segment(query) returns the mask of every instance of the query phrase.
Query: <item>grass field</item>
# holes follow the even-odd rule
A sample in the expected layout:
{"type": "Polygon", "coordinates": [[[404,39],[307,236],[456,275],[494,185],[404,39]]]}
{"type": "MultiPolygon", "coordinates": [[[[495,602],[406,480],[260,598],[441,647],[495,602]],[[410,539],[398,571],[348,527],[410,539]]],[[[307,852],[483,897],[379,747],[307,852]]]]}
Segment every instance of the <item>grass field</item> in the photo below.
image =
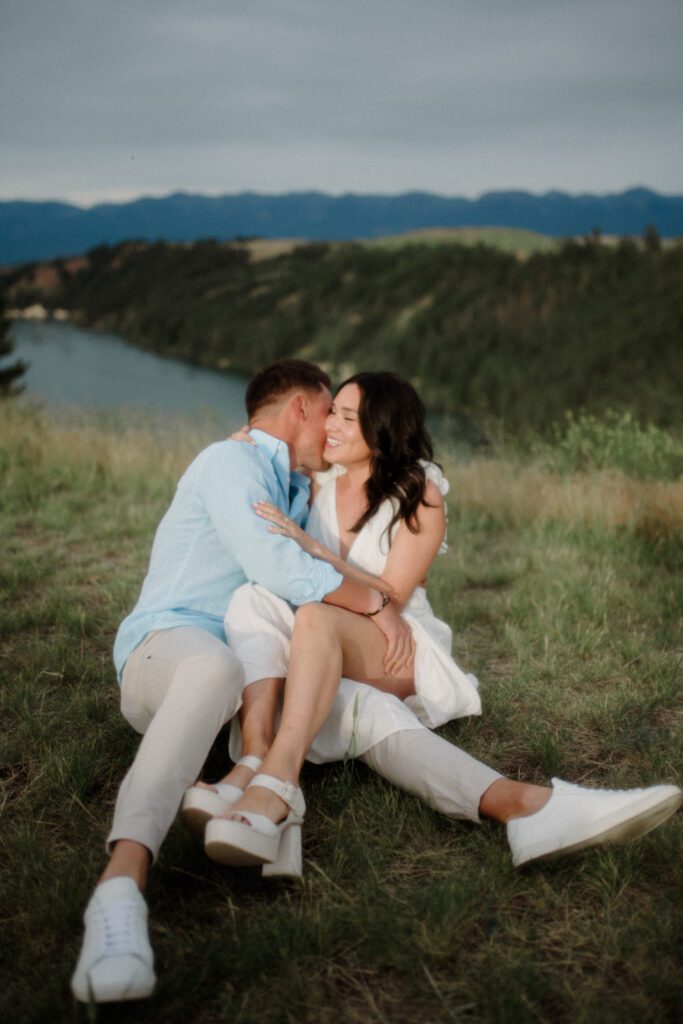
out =
{"type": "MultiPolygon", "coordinates": [[[[561,249],[562,239],[526,229],[498,227],[477,227],[441,228],[435,227],[415,230],[373,239],[359,239],[358,244],[373,248],[396,249],[409,245],[424,245],[429,246],[455,244],[472,246],[484,245],[523,257],[539,252],[552,252],[561,249]]],[[[289,254],[297,248],[311,243],[302,238],[280,239],[254,238],[231,244],[246,248],[253,263],[289,254]]],[[[349,243],[331,241],[330,245],[344,245],[349,243]]]]}
{"type": "MultiPolygon", "coordinates": [[[[120,715],[110,653],[116,625],[137,597],[154,529],[183,467],[209,437],[195,427],[132,424],[123,416],[94,420],[54,420],[21,404],[0,403],[0,639],[2,659],[2,828],[0,1018],[9,1021],[235,1022],[240,1024],[382,1022],[661,1022],[678,1020],[683,996],[680,962],[683,831],[680,817],[634,844],[514,872],[502,829],[449,822],[354,764],[307,769],[303,780],[310,811],[304,829],[305,881],[299,886],[266,882],[249,869],[229,871],[207,861],[198,842],[175,825],[150,884],[151,933],[160,979],[152,1001],[90,1011],[74,1003],[68,985],[80,943],[82,911],[103,860],[103,845],[117,788],[136,748],[136,737],[120,715]]],[[[541,783],[553,774],[598,786],[680,781],[681,568],[683,564],[683,483],[670,473],[624,472],[607,464],[575,468],[544,450],[524,459],[516,456],[450,462],[450,552],[438,561],[430,585],[432,603],[454,629],[456,658],[481,679],[484,715],[447,726],[442,734],[503,771],[541,783]]],[[[219,737],[206,771],[213,778],[226,766],[225,737],[219,737]]]]}
{"type": "Polygon", "coordinates": [[[470,246],[486,245],[504,252],[525,257],[537,252],[553,252],[561,249],[562,239],[519,228],[493,227],[462,227],[460,228],[428,228],[385,237],[365,242],[369,246],[391,249],[399,248],[406,245],[431,245],[457,244],[470,246]]]}

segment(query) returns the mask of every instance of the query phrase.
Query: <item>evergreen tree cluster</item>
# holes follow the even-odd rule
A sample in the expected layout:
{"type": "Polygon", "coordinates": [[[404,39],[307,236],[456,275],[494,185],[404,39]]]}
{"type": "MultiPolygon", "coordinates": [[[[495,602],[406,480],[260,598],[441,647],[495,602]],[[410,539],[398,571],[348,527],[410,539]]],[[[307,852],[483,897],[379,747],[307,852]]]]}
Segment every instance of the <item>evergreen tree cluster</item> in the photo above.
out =
{"type": "Polygon", "coordinates": [[[4,295],[0,292],[0,399],[19,393],[22,389],[20,379],[27,369],[26,365],[18,359],[8,363],[7,358],[12,355],[14,347],[9,335],[10,322],[6,315],[6,304],[4,295]]]}
{"type": "Polygon", "coordinates": [[[270,259],[256,259],[249,244],[204,242],[187,245],[129,243],[92,250],[81,270],[56,260],[60,283],[46,298],[25,286],[26,269],[13,272],[13,301],[26,304],[38,300],[65,308],[84,325],[117,331],[135,345],[204,365],[251,373],[282,356],[299,356],[323,363],[337,378],[359,369],[392,369],[411,379],[433,410],[504,422],[508,430],[544,430],[570,410],[598,413],[620,407],[665,428],[681,423],[683,300],[683,246],[663,246],[652,236],[642,245],[626,238],[616,245],[603,244],[598,233],[581,241],[567,241],[558,251],[537,253],[524,260],[486,246],[411,244],[389,250],[360,244],[307,244],[270,259]]]}

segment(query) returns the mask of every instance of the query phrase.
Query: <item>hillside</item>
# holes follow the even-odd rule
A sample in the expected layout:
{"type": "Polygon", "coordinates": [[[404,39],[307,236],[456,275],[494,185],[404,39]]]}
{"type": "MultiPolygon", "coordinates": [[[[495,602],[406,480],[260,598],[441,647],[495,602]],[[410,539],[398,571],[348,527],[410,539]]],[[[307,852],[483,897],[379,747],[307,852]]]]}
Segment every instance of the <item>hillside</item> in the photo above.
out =
{"type": "MultiPolygon", "coordinates": [[[[229,870],[209,862],[199,841],[178,824],[172,830],[151,879],[152,939],[162,971],[153,1001],[78,1012],[68,987],[80,941],[83,907],[102,864],[111,806],[139,739],[122,717],[110,656],[114,632],[137,597],[154,531],[184,467],[213,436],[186,422],[170,423],[162,434],[114,416],[55,420],[20,403],[0,402],[0,492],[3,538],[0,608],[5,673],[1,693],[0,740],[3,756],[3,870],[0,880],[5,957],[0,958],[0,1018],[13,1024],[219,1024],[359,1024],[363,1022],[497,1024],[615,1024],[672,1024],[681,1016],[680,895],[683,884],[683,815],[635,843],[512,870],[503,828],[449,820],[385,782],[361,762],[305,767],[304,881],[300,886],[264,879],[252,868],[229,870]]],[[[559,475],[534,462],[478,458],[444,467],[449,479],[449,550],[430,571],[429,599],[453,631],[455,656],[480,679],[485,714],[445,725],[441,735],[502,772],[543,784],[554,775],[595,786],[628,786],[681,780],[680,572],[683,530],[683,482],[636,479],[614,469],[559,475]]],[[[220,733],[202,777],[211,782],[228,770],[226,731],[220,733]]]]}
{"type": "Polygon", "coordinates": [[[662,237],[683,236],[683,196],[663,196],[642,187],[611,195],[570,195],[556,191],[537,196],[523,191],[489,192],[474,200],[416,192],[393,196],[348,194],[337,196],[316,192],[263,195],[248,193],[212,197],[180,193],[160,198],[143,198],[129,203],[107,203],[84,209],[61,202],[0,201],[0,264],[12,264],[80,253],[100,244],[115,244],[130,238],[176,242],[213,238],[223,240],[255,236],[267,238],[299,238],[318,241],[374,238],[423,229],[507,226],[559,237],[583,236],[596,228],[608,235],[641,235],[648,225],[654,225],[662,237]]]}
{"type": "Polygon", "coordinates": [[[408,245],[434,245],[457,244],[468,246],[485,245],[504,252],[512,253],[522,258],[536,252],[549,252],[558,250],[562,244],[561,239],[520,228],[484,227],[461,227],[457,228],[425,228],[399,234],[367,240],[365,244],[388,249],[394,249],[408,245]]]}
{"type": "Polygon", "coordinates": [[[135,345],[202,365],[251,373],[283,355],[297,355],[319,361],[339,377],[359,368],[390,368],[416,382],[430,408],[485,423],[496,419],[515,432],[547,428],[570,410],[601,412],[616,406],[665,427],[681,424],[683,296],[683,246],[660,247],[652,238],[648,247],[625,241],[610,247],[595,241],[568,243],[555,252],[533,254],[525,260],[484,246],[406,244],[394,249],[349,244],[295,246],[277,254],[251,253],[248,246],[211,243],[180,245],[130,243],[94,250],[85,258],[20,269],[5,276],[12,305],[26,306],[37,301],[64,309],[85,326],[117,331],[135,345]]]}

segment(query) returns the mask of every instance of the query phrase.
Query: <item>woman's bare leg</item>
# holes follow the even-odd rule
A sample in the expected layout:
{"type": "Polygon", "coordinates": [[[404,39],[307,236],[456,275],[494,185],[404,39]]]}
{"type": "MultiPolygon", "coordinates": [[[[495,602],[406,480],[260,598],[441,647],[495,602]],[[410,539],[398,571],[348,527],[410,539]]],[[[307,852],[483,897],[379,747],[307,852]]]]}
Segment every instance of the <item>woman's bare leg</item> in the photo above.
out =
{"type": "MultiPolygon", "coordinates": [[[[239,714],[242,736],[243,754],[264,758],[273,743],[274,736],[275,717],[284,680],[275,678],[257,680],[246,686],[243,692],[243,701],[239,714]]],[[[245,765],[236,765],[219,782],[228,783],[244,790],[255,774],[253,770],[245,765]]],[[[199,787],[214,789],[213,785],[200,782],[199,787]]]]}
{"type": "MultiPolygon", "coordinates": [[[[278,733],[259,771],[297,784],[302,765],[313,740],[329,714],[342,674],[368,683],[402,698],[414,692],[412,677],[387,676],[383,664],[386,642],[381,632],[369,619],[340,608],[322,604],[303,605],[297,612],[291,645],[289,669],[285,688],[282,718],[278,733]]],[[[259,787],[253,787],[235,806],[232,816],[244,809],[267,815],[276,821],[285,816],[288,808],[274,793],[259,787]]]]}
{"type": "MultiPolygon", "coordinates": [[[[259,771],[296,783],[306,754],[329,712],[342,674],[367,683],[403,699],[414,691],[413,678],[386,676],[383,663],[385,641],[379,630],[367,619],[343,609],[325,605],[307,605],[298,610],[293,634],[289,672],[286,685],[281,727],[259,771]]],[[[484,791],[479,807],[480,815],[504,823],[514,818],[536,813],[547,801],[551,792],[548,788],[501,778],[484,791]]],[[[235,811],[252,810],[277,820],[286,814],[287,809],[281,800],[269,791],[254,787],[235,807],[235,811]]]]}

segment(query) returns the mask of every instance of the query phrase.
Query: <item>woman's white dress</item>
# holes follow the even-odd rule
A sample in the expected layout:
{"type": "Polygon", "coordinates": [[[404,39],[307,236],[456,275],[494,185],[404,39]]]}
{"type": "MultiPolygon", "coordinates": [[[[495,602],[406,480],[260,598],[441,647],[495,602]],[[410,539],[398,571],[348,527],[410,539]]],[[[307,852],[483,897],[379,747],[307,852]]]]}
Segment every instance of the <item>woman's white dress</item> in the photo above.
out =
{"type": "MultiPolygon", "coordinates": [[[[463,672],[451,656],[452,632],[446,624],[436,618],[428,602],[425,589],[418,586],[402,613],[410,626],[415,641],[414,694],[403,701],[363,683],[343,679],[329,715],[310,752],[309,759],[317,763],[359,755],[394,732],[408,728],[434,728],[455,718],[482,713],[476,677],[463,672]]],[[[265,678],[286,676],[295,609],[257,584],[246,584],[234,594],[224,623],[229,644],[244,666],[246,684],[265,678]]],[[[398,524],[389,536],[388,528],[395,506],[388,498],[355,538],[346,558],[350,565],[381,577],[398,524]]],[[[340,542],[336,506],[336,478],[346,470],[335,467],[318,478],[323,481],[309,513],[306,531],[339,556],[340,542]]],[[[443,496],[448,492],[448,483],[434,464],[425,464],[427,478],[436,484],[443,496]]],[[[239,757],[242,739],[235,718],[230,741],[231,756],[239,757]]]]}

